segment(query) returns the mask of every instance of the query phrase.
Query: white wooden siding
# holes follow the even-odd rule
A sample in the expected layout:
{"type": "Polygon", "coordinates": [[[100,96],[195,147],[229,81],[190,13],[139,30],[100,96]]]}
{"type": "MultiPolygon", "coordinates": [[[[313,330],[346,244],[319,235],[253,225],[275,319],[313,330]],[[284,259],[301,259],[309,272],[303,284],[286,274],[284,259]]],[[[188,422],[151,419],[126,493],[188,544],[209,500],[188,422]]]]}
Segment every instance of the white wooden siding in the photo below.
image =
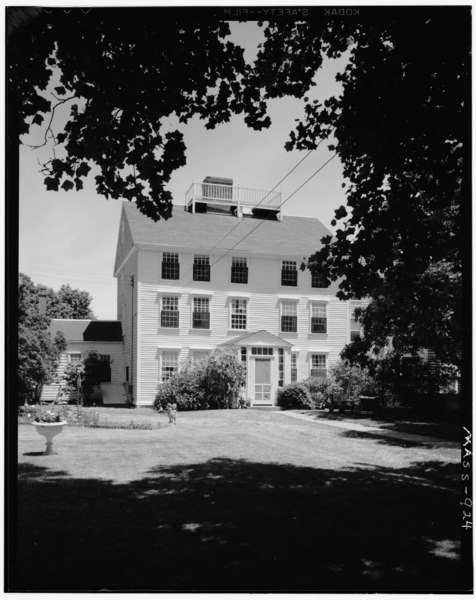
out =
{"type": "MultiPolygon", "coordinates": [[[[307,271],[298,271],[298,287],[281,286],[281,259],[290,257],[269,257],[248,255],[248,284],[230,283],[231,264],[234,253],[230,253],[216,263],[220,255],[211,255],[211,282],[193,282],[193,252],[182,252],[178,248],[180,263],[180,280],[161,280],[161,252],[141,249],[138,253],[138,277],[140,293],[140,364],[138,376],[140,386],[136,398],[138,404],[146,405],[153,402],[159,379],[159,354],[161,349],[179,349],[179,362],[185,361],[191,354],[191,350],[213,349],[220,344],[242,335],[243,331],[230,329],[229,318],[231,298],[248,295],[247,330],[251,332],[264,329],[292,343],[292,351],[297,353],[298,380],[309,376],[310,355],[314,352],[325,352],[328,356],[328,367],[338,361],[339,354],[349,337],[349,312],[347,303],[339,301],[335,296],[337,283],[326,289],[311,288],[311,274],[307,271]],[[163,293],[177,294],[179,298],[180,324],[178,329],[160,328],[160,298],[163,293]],[[197,330],[191,328],[191,317],[193,297],[205,293],[210,294],[210,330],[197,330]],[[296,298],[298,310],[298,331],[294,333],[280,333],[280,299],[285,297],[296,298]],[[310,334],[310,304],[312,300],[327,300],[327,334],[310,334]]],[[[290,353],[285,352],[286,383],[289,379],[290,353]]],[[[123,328],[126,332],[131,326],[123,320],[123,328]]]]}
{"type": "MultiPolygon", "coordinates": [[[[97,342],[90,341],[86,342],[68,342],[67,349],[61,356],[57,373],[57,378],[61,381],[68,363],[68,353],[81,353],[81,359],[84,359],[88,353],[93,351],[99,354],[109,355],[111,359],[111,383],[120,385],[123,381],[124,366],[123,368],[123,346],[121,342],[97,342]]],[[[41,401],[54,401],[57,395],[59,384],[57,381],[49,385],[45,385],[42,390],[41,401]]]]}

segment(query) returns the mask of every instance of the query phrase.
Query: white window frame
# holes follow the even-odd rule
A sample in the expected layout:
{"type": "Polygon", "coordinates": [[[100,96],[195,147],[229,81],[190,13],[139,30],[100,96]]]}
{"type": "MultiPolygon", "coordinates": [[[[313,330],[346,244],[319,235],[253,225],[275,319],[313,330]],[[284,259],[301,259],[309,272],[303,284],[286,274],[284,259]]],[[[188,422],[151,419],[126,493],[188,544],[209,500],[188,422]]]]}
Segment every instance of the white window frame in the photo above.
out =
{"type": "MultiPolygon", "coordinates": [[[[212,349],[200,348],[190,348],[190,351],[189,356],[191,364],[197,364],[198,360],[194,357],[198,354],[200,354],[205,355],[206,353],[207,358],[211,356],[212,352],[212,349]]],[[[206,357],[202,356],[202,359],[206,357]]]]}
{"type": "Polygon", "coordinates": [[[359,325],[359,329],[353,329],[353,323],[360,323],[354,319],[354,313],[357,308],[364,308],[365,306],[364,302],[354,301],[351,300],[349,303],[349,341],[352,342],[352,333],[358,333],[360,338],[362,335],[362,325],[359,325]]]}
{"type": "Polygon", "coordinates": [[[325,361],[325,366],[326,376],[327,376],[329,371],[328,356],[328,351],[318,350],[310,350],[309,353],[309,376],[312,376],[312,370],[314,369],[313,364],[313,357],[316,356],[320,356],[324,357],[325,361]]]}
{"type": "Polygon", "coordinates": [[[248,297],[237,296],[235,297],[230,297],[229,308],[229,330],[238,331],[248,331],[248,309],[249,301],[248,297]],[[244,317],[245,317],[245,328],[233,327],[233,316],[239,317],[241,313],[234,313],[233,308],[233,303],[235,302],[244,303],[245,307],[244,317]]]}
{"type": "Polygon", "coordinates": [[[163,383],[169,379],[172,375],[165,379],[163,379],[164,357],[165,354],[176,354],[176,369],[171,374],[178,372],[180,363],[180,349],[176,348],[163,348],[159,350],[159,383],[163,383]]]}
{"type": "Polygon", "coordinates": [[[190,328],[195,331],[211,331],[211,314],[212,313],[211,306],[211,299],[212,294],[195,293],[191,297],[191,303],[190,324],[190,328]],[[195,305],[195,300],[207,300],[208,304],[209,322],[209,328],[201,328],[203,327],[198,328],[193,326],[193,317],[195,305]]]}
{"type": "Polygon", "coordinates": [[[293,383],[299,381],[298,374],[298,360],[299,352],[297,351],[291,351],[290,366],[290,382],[293,383]],[[292,376],[292,372],[293,368],[296,370],[296,377],[295,381],[293,381],[292,376]],[[294,358],[294,362],[295,364],[293,367],[293,360],[294,358]]]}
{"type": "Polygon", "coordinates": [[[298,333],[298,308],[299,300],[290,298],[281,298],[279,302],[280,305],[279,310],[279,332],[284,334],[293,333],[298,333]],[[296,331],[283,331],[282,326],[282,316],[296,316],[296,331]],[[283,313],[283,308],[286,303],[289,306],[295,306],[295,314],[291,315],[287,315],[283,313]]]}
{"type": "Polygon", "coordinates": [[[310,302],[309,311],[309,332],[318,335],[324,335],[328,333],[328,301],[319,300],[315,299],[310,302]],[[312,332],[312,317],[318,317],[325,318],[326,324],[325,332],[312,332]],[[323,309],[324,313],[324,317],[321,315],[314,315],[314,308],[319,308],[323,309]]]}
{"type": "Polygon", "coordinates": [[[176,330],[180,328],[180,294],[168,293],[164,292],[164,293],[160,295],[159,304],[159,328],[164,329],[171,329],[176,330]],[[177,303],[177,312],[179,313],[178,318],[178,323],[177,327],[169,326],[162,326],[162,312],[164,309],[164,298],[174,298],[177,303]]]}
{"type": "Polygon", "coordinates": [[[67,354],[67,360],[68,364],[78,364],[82,359],[82,353],[79,351],[68,351],[67,354]],[[78,360],[72,360],[72,356],[79,356],[78,360]]]}
{"type": "Polygon", "coordinates": [[[180,252],[163,251],[161,257],[161,265],[160,270],[161,280],[166,281],[180,281],[180,252]],[[178,278],[163,277],[163,264],[178,264],[178,278]],[[177,260],[169,261],[165,260],[166,256],[172,256],[172,255],[176,256],[177,260]]]}

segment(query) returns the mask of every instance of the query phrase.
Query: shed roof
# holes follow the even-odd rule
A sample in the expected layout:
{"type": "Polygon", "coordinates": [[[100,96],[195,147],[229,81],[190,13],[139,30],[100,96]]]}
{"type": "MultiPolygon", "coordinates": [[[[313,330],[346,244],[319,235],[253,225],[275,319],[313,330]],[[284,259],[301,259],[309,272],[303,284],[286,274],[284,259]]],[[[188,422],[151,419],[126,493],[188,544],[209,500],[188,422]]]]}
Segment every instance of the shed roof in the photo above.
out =
{"type": "Polygon", "coordinates": [[[190,213],[185,211],[181,205],[175,205],[172,218],[167,221],[162,220],[156,223],[141,213],[133,203],[124,202],[123,208],[130,227],[133,242],[187,248],[198,248],[223,250],[248,251],[278,255],[306,257],[317,251],[321,246],[321,237],[331,234],[317,218],[284,216],[282,221],[254,218],[239,218],[229,215],[190,213]]]}
{"type": "Polygon", "coordinates": [[[67,341],[71,342],[76,341],[118,342],[122,342],[122,330],[120,321],[111,321],[80,319],[53,319],[50,325],[50,333],[54,336],[57,331],[62,331],[67,341]]]}

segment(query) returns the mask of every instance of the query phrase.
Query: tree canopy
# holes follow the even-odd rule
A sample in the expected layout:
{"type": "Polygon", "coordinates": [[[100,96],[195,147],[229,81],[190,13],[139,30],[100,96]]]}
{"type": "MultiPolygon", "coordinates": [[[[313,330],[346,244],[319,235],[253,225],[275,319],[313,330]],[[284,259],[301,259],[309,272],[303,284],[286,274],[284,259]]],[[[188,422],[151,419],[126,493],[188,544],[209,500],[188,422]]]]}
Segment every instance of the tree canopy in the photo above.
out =
{"type": "Polygon", "coordinates": [[[361,314],[365,338],[346,350],[345,356],[353,359],[366,357],[371,348],[381,348],[392,336],[394,352],[415,354],[423,347],[430,349],[442,360],[458,364],[461,357],[461,330],[462,214],[464,203],[470,202],[468,181],[470,48],[469,15],[467,11],[437,11],[430,14],[426,10],[408,14],[388,13],[389,18],[352,21],[270,23],[266,29],[266,41],[258,60],[257,74],[267,79],[267,98],[290,94],[298,97],[308,93],[312,76],[321,64],[322,56],[335,57],[348,50],[350,58],[346,68],[338,77],[343,87],[343,95],[320,102],[306,102],[304,118],[291,133],[287,148],[314,149],[319,140],[334,137],[333,146],[343,164],[347,205],[339,208],[332,223],[336,228],[335,238],[324,238],[324,247],[309,259],[309,268],[317,270],[325,269],[332,280],[339,280],[340,299],[371,297],[372,303],[361,314]]]}
{"type": "Polygon", "coordinates": [[[52,381],[56,372],[60,355],[66,348],[65,336],[59,331],[53,340],[48,329],[50,321],[49,317],[41,311],[38,301],[38,289],[33,283],[30,278],[23,274],[19,274],[18,289],[18,390],[20,399],[32,401],[38,399],[41,391],[41,386],[52,381]]]}
{"type": "Polygon", "coordinates": [[[55,154],[44,167],[46,189],[80,189],[92,166],[100,169],[95,178],[97,192],[108,197],[134,200],[140,210],[155,220],[171,216],[171,196],[166,187],[174,170],[185,164],[185,146],[179,129],[170,129],[171,117],[183,124],[197,114],[209,129],[241,113],[247,125],[258,129],[268,126],[267,101],[287,95],[305,99],[305,117],[299,121],[286,146],[287,150],[316,148],[318,141],[326,138],[342,162],[348,205],[335,211],[335,237],[324,238],[323,248],[309,259],[308,268],[326,272],[331,280],[339,281],[341,299],[371,297],[371,302],[361,315],[366,337],[346,350],[347,357],[360,359],[392,337],[396,353],[415,353],[423,346],[433,350],[439,359],[458,364],[461,354],[461,318],[462,216],[469,201],[470,7],[422,7],[413,9],[369,9],[365,16],[338,18],[332,16],[313,18],[260,23],[266,37],[254,65],[246,64],[242,49],[228,40],[229,26],[221,19],[189,9],[183,13],[112,9],[42,11],[12,33],[9,45],[8,73],[10,94],[20,111],[23,134],[34,124],[44,126],[44,142],[54,141],[55,154]],[[321,103],[306,98],[325,59],[340,57],[346,51],[350,58],[339,78],[343,93],[321,103]],[[67,102],[72,110],[63,132],[55,130],[55,111],[67,102]],[[51,75],[58,75],[58,83],[50,84],[51,75]]]}

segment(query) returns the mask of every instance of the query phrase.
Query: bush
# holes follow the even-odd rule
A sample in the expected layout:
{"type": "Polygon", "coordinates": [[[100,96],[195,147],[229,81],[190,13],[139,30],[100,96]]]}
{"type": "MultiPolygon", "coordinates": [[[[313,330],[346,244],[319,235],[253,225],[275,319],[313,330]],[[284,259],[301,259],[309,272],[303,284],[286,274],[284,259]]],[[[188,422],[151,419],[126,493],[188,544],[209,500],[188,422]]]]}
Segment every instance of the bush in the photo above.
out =
{"type": "Polygon", "coordinates": [[[312,409],[316,407],[315,403],[307,387],[304,383],[300,382],[298,383],[292,383],[286,386],[281,390],[279,391],[277,401],[279,406],[286,409],[312,409]]]}
{"type": "Polygon", "coordinates": [[[238,408],[238,404],[240,388],[245,382],[245,371],[240,359],[239,361],[234,350],[226,349],[217,349],[210,357],[206,365],[206,375],[205,379],[206,393],[212,408],[238,408]]]}
{"type": "Polygon", "coordinates": [[[196,365],[187,364],[180,372],[176,373],[166,382],[160,384],[154,401],[154,408],[157,410],[165,410],[167,404],[177,404],[178,411],[195,410],[202,410],[208,408],[206,385],[206,363],[200,363],[196,365]]]}
{"type": "Polygon", "coordinates": [[[360,396],[364,394],[371,395],[375,395],[375,384],[368,371],[357,366],[353,366],[345,361],[341,361],[331,368],[328,377],[312,377],[303,382],[309,391],[314,402],[317,408],[328,408],[332,410],[335,408],[348,408],[352,409],[360,405],[360,396]]]}

